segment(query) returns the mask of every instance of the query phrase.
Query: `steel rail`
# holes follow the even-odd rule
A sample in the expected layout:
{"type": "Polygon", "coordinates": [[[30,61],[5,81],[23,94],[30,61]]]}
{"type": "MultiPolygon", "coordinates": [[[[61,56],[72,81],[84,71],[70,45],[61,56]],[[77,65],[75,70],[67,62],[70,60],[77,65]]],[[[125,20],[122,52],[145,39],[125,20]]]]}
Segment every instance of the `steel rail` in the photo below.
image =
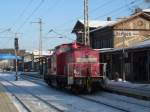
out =
{"type": "MultiPolygon", "coordinates": [[[[27,112],[32,112],[25,104],[25,102],[24,104],[18,96],[17,98],[17,94],[16,96],[10,89],[9,90],[7,86],[6,86],[2,83],[1,83],[6,89],[6,90],[10,92],[12,96],[16,97],[15,98],[21,105],[27,112]]],[[[1,77],[1,79],[2,79],[2,78],[1,77]]]]}
{"type": "MultiPolygon", "coordinates": [[[[131,102],[124,100],[118,99],[115,101],[121,101],[127,103],[133,104],[139,106],[147,108],[150,108],[149,106],[144,106],[146,105],[139,104],[132,102],[131,102]]],[[[107,104],[103,102],[97,101],[93,99],[87,98],[84,97],[85,98],[83,99],[89,100],[96,103],[103,103],[105,105],[106,104],[107,106],[112,106],[108,104],[107,104]]],[[[30,80],[31,79],[27,79],[22,77],[24,79],[29,81],[40,85],[45,86],[44,84],[30,80]]],[[[129,112],[131,111],[126,111],[125,109],[119,108],[117,107],[119,110],[121,109],[123,111],[129,112]]],[[[33,78],[36,80],[38,80],[38,78],[33,78]]],[[[80,95],[77,96],[83,98],[82,96],[78,96],[80,95]]],[[[111,107],[116,108],[115,106],[113,106],[111,107]]],[[[30,76],[26,76],[29,77],[30,77],[30,76]]],[[[32,77],[33,76],[31,76],[31,77],[32,77]]],[[[114,98],[114,100],[115,100],[115,99],[114,98]]]]}
{"type": "Polygon", "coordinates": [[[96,100],[85,97],[81,96],[77,96],[85,100],[93,102],[98,104],[103,105],[110,107],[114,109],[120,110],[124,112],[132,112],[132,111],[124,109],[123,109],[120,107],[114,106],[101,101],[96,101],[96,100]]]}
{"type": "MultiPolygon", "coordinates": [[[[65,112],[65,111],[60,109],[54,105],[50,103],[36,95],[35,95],[29,91],[25,89],[24,89],[17,85],[12,82],[10,82],[10,81],[3,78],[0,78],[1,79],[2,79],[14,86],[18,88],[20,88],[24,91],[28,93],[35,98],[36,98],[46,104],[46,105],[51,107],[59,112],[65,112]]],[[[30,110],[29,112],[31,112],[30,110]]]]}
{"type": "MultiPolygon", "coordinates": [[[[114,99],[114,100],[118,101],[122,101],[123,102],[132,104],[143,107],[150,108],[150,106],[146,106],[141,104],[136,103],[127,101],[122,99],[114,99]]],[[[111,99],[113,100],[113,98],[111,99]]],[[[99,96],[100,96],[100,95],[99,94],[99,96]]],[[[105,97],[106,97],[106,96],[105,95],[105,97]]]]}

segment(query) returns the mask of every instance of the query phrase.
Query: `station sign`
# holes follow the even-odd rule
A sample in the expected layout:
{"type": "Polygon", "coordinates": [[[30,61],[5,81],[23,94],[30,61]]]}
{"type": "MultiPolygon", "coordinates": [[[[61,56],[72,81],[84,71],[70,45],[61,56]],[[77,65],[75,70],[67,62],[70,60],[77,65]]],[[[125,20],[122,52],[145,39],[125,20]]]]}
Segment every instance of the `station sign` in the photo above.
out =
{"type": "Polygon", "coordinates": [[[115,31],[114,34],[114,36],[119,37],[124,37],[122,36],[129,37],[139,36],[139,31],[115,31]]]}

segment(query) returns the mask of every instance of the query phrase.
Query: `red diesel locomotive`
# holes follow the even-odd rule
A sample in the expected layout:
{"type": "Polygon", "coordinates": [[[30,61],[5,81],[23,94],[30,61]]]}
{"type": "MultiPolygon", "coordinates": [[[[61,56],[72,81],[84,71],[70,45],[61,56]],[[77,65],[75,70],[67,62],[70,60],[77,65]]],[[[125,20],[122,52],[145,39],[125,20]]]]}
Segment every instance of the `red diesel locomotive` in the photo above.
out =
{"type": "Polygon", "coordinates": [[[53,55],[50,56],[48,60],[48,69],[47,74],[44,75],[44,80],[50,85],[54,85],[60,87],[66,87],[75,90],[80,88],[85,89],[89,92],[91,91],[93,87],[100,83],[103,79],[103,77],[100,63],[99,62],[99,52],[90,48],[90,47],[77,43],[72,43],[68,44],[63,44],[56,47],[54,52],[53,55]]]}

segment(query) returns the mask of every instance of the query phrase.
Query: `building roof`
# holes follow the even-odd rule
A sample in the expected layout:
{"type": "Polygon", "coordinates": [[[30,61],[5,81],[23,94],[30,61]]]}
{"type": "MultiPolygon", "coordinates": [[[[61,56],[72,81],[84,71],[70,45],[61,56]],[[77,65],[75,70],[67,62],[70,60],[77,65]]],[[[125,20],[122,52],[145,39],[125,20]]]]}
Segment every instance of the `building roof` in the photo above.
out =
{"type": "MultiPolygon", "coordinates": [[[[42,51],[41,55],[44,56],[49,56],[53,54],[53,51],[42,51]]],[[[33,54],[39,56],[39,50],[35,50],[34,49],[33,54]]]]}
{"type": "Polygon", "coordinates": [[[148,18],[150,18],[150,9],[146,9],[142,10],[142,11],[131,16],[125,19],[119,20],[120,21],[115,21],[111,23],[104,25],[106,26],[100,27],[99,27],[91,31],[92,32],[102,29],[109,26],[109,27],[113,27],[114,26],[122,23],[130,20],[138,16],[142,15],[148,18]]]}
{"type": "Polygon", "coordinates": [[[0,59],[3,60],[12,60],[18,58],[16,59],[21,60],[23,59],[19,56],[17,56],[13,54],[0,54],[0,59]]]}
{"type": "MultiPolygon", "coordinates": [[[[89,27],[92,28],[99,28],[109,25],[116,23],[116,21],[107,21],[93,20],[89,20],[89,27]]],[[[78,20],[75,25],[72,31],[73,32],[81,30],[81,29],[78,28],[80,24],[81,27],[81,24],[83,28],[84,24],[84,20],[78,20]]]]}
{"type": "MultiPolygon", "coordinates": [[[[103,27],[110,24],[114,23],[116,21],[104,21],[94,20],[90,20],[89,23],[89,27],[95,28],[99,27],[103,27]]],[[[83,24],[84,24],[84,20],[78,20],[83,24]]]]}
{"type": "Polygon", "coordinates": [[[144,12],[150,12],[150,9],[143,9],[145,10],[141,10],[144,12]]]}
{"type": "MultiPolygon", "coordinates": [[[[126,50],[136,50],[149,48],[148,49],[150,48],[150,39],[136,44],[134,44],[132,45],[127,48],[124,49],[126,50]]],[[[99,53],[109,53],[113,52],[122,51],[122,48],[109,48],[107,49],[101,49],[97,50],[101,52],[99,53]]]]}

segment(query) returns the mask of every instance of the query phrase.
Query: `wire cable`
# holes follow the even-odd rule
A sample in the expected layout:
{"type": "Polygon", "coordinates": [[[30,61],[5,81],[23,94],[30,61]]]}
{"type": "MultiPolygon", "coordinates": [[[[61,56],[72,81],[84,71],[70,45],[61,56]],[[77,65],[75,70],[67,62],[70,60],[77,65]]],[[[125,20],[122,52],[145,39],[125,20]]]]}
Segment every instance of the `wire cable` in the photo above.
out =
{"type": "Polygon", "coordinates": [[[36,11],[37,13],[37,11],[41,6],[44,2],[44,0],[41,0],[40,2],[31,13],[25,20],[18,28],[17,31],[20,31],[22,27],[23,29],[24,26],[27,22],[34,14],[36,11]]]}
{"type": "MultiPolygon", "coordinates": [[[[113,10],[111,10],[111,11],[100,16],[95,17],[94,19],[97,19],[101,17],[105,17],[107,15],[111,14],[115,12],[115,13],[123,8],[126,8],[126,5],[123,5],[118,8],[113,10]]],[[[127,5],[131,5],[135,4],[135,3],[140,1],[141,2],[140,0],[138,1],[134,0],[132,1],[127,5]]]]}
{"type": "MultiPolygon", "coordinates": [[[[75,17],[75,18],[68,21],[58,26],[59,27],[63,26],[67,26],[68,22],[69,24],[76,20],[82,19],[84,17],[81,15],[77,17],[75,17]]],[[[101,8],[109,4],[114,3],[109,1],[112,1],[110,0],[105,2],[103,3],[105,4],[102,4],[99,6],[91,10],[90,13],[95,13],[93,12],[97,11],[97,9],[101,8]]]]}
{"type": "Polygon", "coordinates": [[[11,26],[11,28],[15,26],[18,21],[22,18],[25,13],[26,13],[27,9],[29,9],[29,8],[33,2],[35,0],[30,0],[27,4],[22,11],[18,16],[16,20],[11,26]]]}

